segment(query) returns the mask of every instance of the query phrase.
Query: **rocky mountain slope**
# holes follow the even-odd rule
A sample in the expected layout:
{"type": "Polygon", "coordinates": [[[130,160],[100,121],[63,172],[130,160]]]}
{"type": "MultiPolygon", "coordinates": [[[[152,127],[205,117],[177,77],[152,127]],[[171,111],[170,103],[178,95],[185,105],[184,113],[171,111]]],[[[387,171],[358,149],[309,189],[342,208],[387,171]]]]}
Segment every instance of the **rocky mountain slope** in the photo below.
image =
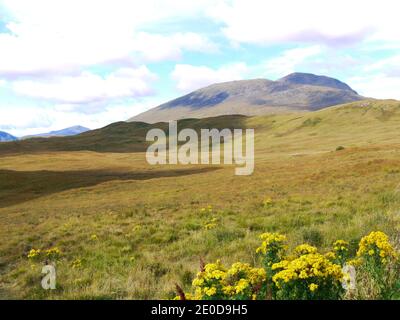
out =
{"type": "Polygon", "coordinates": [[[275,81],[265,79],[243,80],[214,84],[173,100],[129,119],[128,121],[141,121],[150,123],[187,118],[200,118],[231,114],[252,115],[257,115],[283,113],[297,111],[313,111],[331,106],[366,99],[361,96],[348,85],[338,80],[324,76],[320,76],[304,73],[294,73],[275,81]]]}

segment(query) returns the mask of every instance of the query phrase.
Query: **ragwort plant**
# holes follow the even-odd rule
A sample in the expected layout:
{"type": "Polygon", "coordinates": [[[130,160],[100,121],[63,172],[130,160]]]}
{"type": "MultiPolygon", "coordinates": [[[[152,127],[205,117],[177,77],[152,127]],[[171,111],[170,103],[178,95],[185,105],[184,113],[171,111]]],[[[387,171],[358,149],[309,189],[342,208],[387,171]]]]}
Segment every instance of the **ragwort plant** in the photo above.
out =
{"type": "Polygon", "coordinates": [[[357,253],[357,257],[350,262],[358,268],[358,281],[359,295],[361,298],[374,299],[388,299],[400,297],[400,281],[398,275],[400,268],[398,260],[398,256],[387,235],[381,231],[376,231],[369,234],[361,239],[357,253]]]}
{"type": "Polygon", "coordinates": [[[194,299],[199,300],[254,300],[259,299],[265,290],[263,287],[265,285],[266,275],[264,268],[253,268],[248,264],[239,262],[232,265],[230,269],[227,269],[219,260],[215,263],[206,264],[203,269],[198,273],[192,284],[194,290],[194,294],[184,294],[184,298],[188,300],[194,299]]]}
{"type": "Polygon", "coordinates": [[[277,272],[273,277],[273,281],[276,289],[275,297],[279,299],[291,300],[292,299],[299,300],[324,299],[340,299],[344,292],[341,284],[344,276],[341,266],[330,261],[323,255],[316,252],[303,254],[292,260],[282,260],[281,262],[273,264],[272,269],[277,272]]]}
{"type": "Polygon", "coordinates": [[[317,248],[308,244],[302,244],[298,246],[291,252],[287,253],[286,237],[278,233],[265,233],[260,236],[262,243],[256,250],[257,254],[261,255],[263,268],[255,268],[245,263],[236,262],[228,269],[219,261],[201,266],[201,270],[193,281],[192,286],[194,293],[185,294],[181,289],[179,299],[219,300],[224,299],[240,300],[261,299],[305,300],[333,300],[354,298],[353,289],[348,283],[355,283],[360,298],[400,298],[400,283],[398,274],[399,266],[396,252],[387,235],[378,231],[369,234],[361,239],[356,257],[352,261],[349,252],[349,243],[344,240],[334,241],[332,250],[324,254],[320,253],[317,248]],[[357,270],[357,279],[351,279],[347,269],[352,266],[357,270]]]}

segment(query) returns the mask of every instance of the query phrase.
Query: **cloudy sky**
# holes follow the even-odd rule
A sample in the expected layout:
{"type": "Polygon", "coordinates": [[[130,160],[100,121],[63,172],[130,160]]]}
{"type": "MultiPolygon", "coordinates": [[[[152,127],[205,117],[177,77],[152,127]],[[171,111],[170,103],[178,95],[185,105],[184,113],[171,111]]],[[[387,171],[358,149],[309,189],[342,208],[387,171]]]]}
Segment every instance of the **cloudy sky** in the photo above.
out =
{"type": "Polygon", "coordinates": [[[18,136],[44,132],[74,125],[83,125],[93,129],[117,121],[124,120],[168,100],[211,83],[241,79],[264,78],[274,80],[294,71],[328,75],[346,82],[361,94],[378,98],[400,98],[400,30],[398,20],[400,5],[398,0],[331,1],[311,0],[231,0],[145,0],[0,0],[0,129],[18,136]]]}

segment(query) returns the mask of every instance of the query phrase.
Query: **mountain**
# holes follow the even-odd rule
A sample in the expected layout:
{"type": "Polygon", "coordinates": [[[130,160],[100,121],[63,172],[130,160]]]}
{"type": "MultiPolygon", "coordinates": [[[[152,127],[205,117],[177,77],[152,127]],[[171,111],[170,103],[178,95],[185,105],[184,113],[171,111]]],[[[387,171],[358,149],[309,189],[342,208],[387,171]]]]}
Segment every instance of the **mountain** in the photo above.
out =
{"type": "Polygon", "coordinates": [[[51,131],[51,132],[33,135],[25,136],[20,139],[24,139],[42,137],[46,138],[51,137],[72,136],[80,134],[88,131],[91,130],[87,128],[82,126],[74,126],[55,131],[51,131]]]}
{"type": "Polygon", "coordinates": [[[0,142],[3,142],[14,141],[18,140],[18,138],[6,132],[0,131],[0,142]]]}
{"type": "Polygon", "coordinates": [[[200,118],[231,114],[252,115],[257,115],[281,113],[297,111],[313,111],[331,106],[366,99],[361,96],[348,85],[336,79],[305,73],[294,73],[275,81],[265,79],[243,80],[214,84],[173,100],[129,119],[128,121],[141,121],[150,123],[187,118],[200,118]]]}

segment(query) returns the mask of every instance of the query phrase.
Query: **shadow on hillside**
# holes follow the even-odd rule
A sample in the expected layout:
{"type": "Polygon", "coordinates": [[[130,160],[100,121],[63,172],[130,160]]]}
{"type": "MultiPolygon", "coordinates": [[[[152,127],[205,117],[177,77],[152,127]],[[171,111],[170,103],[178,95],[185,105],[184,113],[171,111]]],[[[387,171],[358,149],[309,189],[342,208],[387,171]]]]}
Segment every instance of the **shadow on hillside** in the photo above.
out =
{"type": "Polygon", "coordinates": [[[175,169],[133,172],[121,171],[97,170],[69,171],[49,171],[45,170],[39,171],[26,171],[0,170],[0,208],[6,207],[24,202],[44,196],[72,189],[94,186],[101,183],[109,181],[145,180],[159,178],[176,177],[203,173],[218,170],[218,167],[207,167],[205,168],[175,169]]]}

